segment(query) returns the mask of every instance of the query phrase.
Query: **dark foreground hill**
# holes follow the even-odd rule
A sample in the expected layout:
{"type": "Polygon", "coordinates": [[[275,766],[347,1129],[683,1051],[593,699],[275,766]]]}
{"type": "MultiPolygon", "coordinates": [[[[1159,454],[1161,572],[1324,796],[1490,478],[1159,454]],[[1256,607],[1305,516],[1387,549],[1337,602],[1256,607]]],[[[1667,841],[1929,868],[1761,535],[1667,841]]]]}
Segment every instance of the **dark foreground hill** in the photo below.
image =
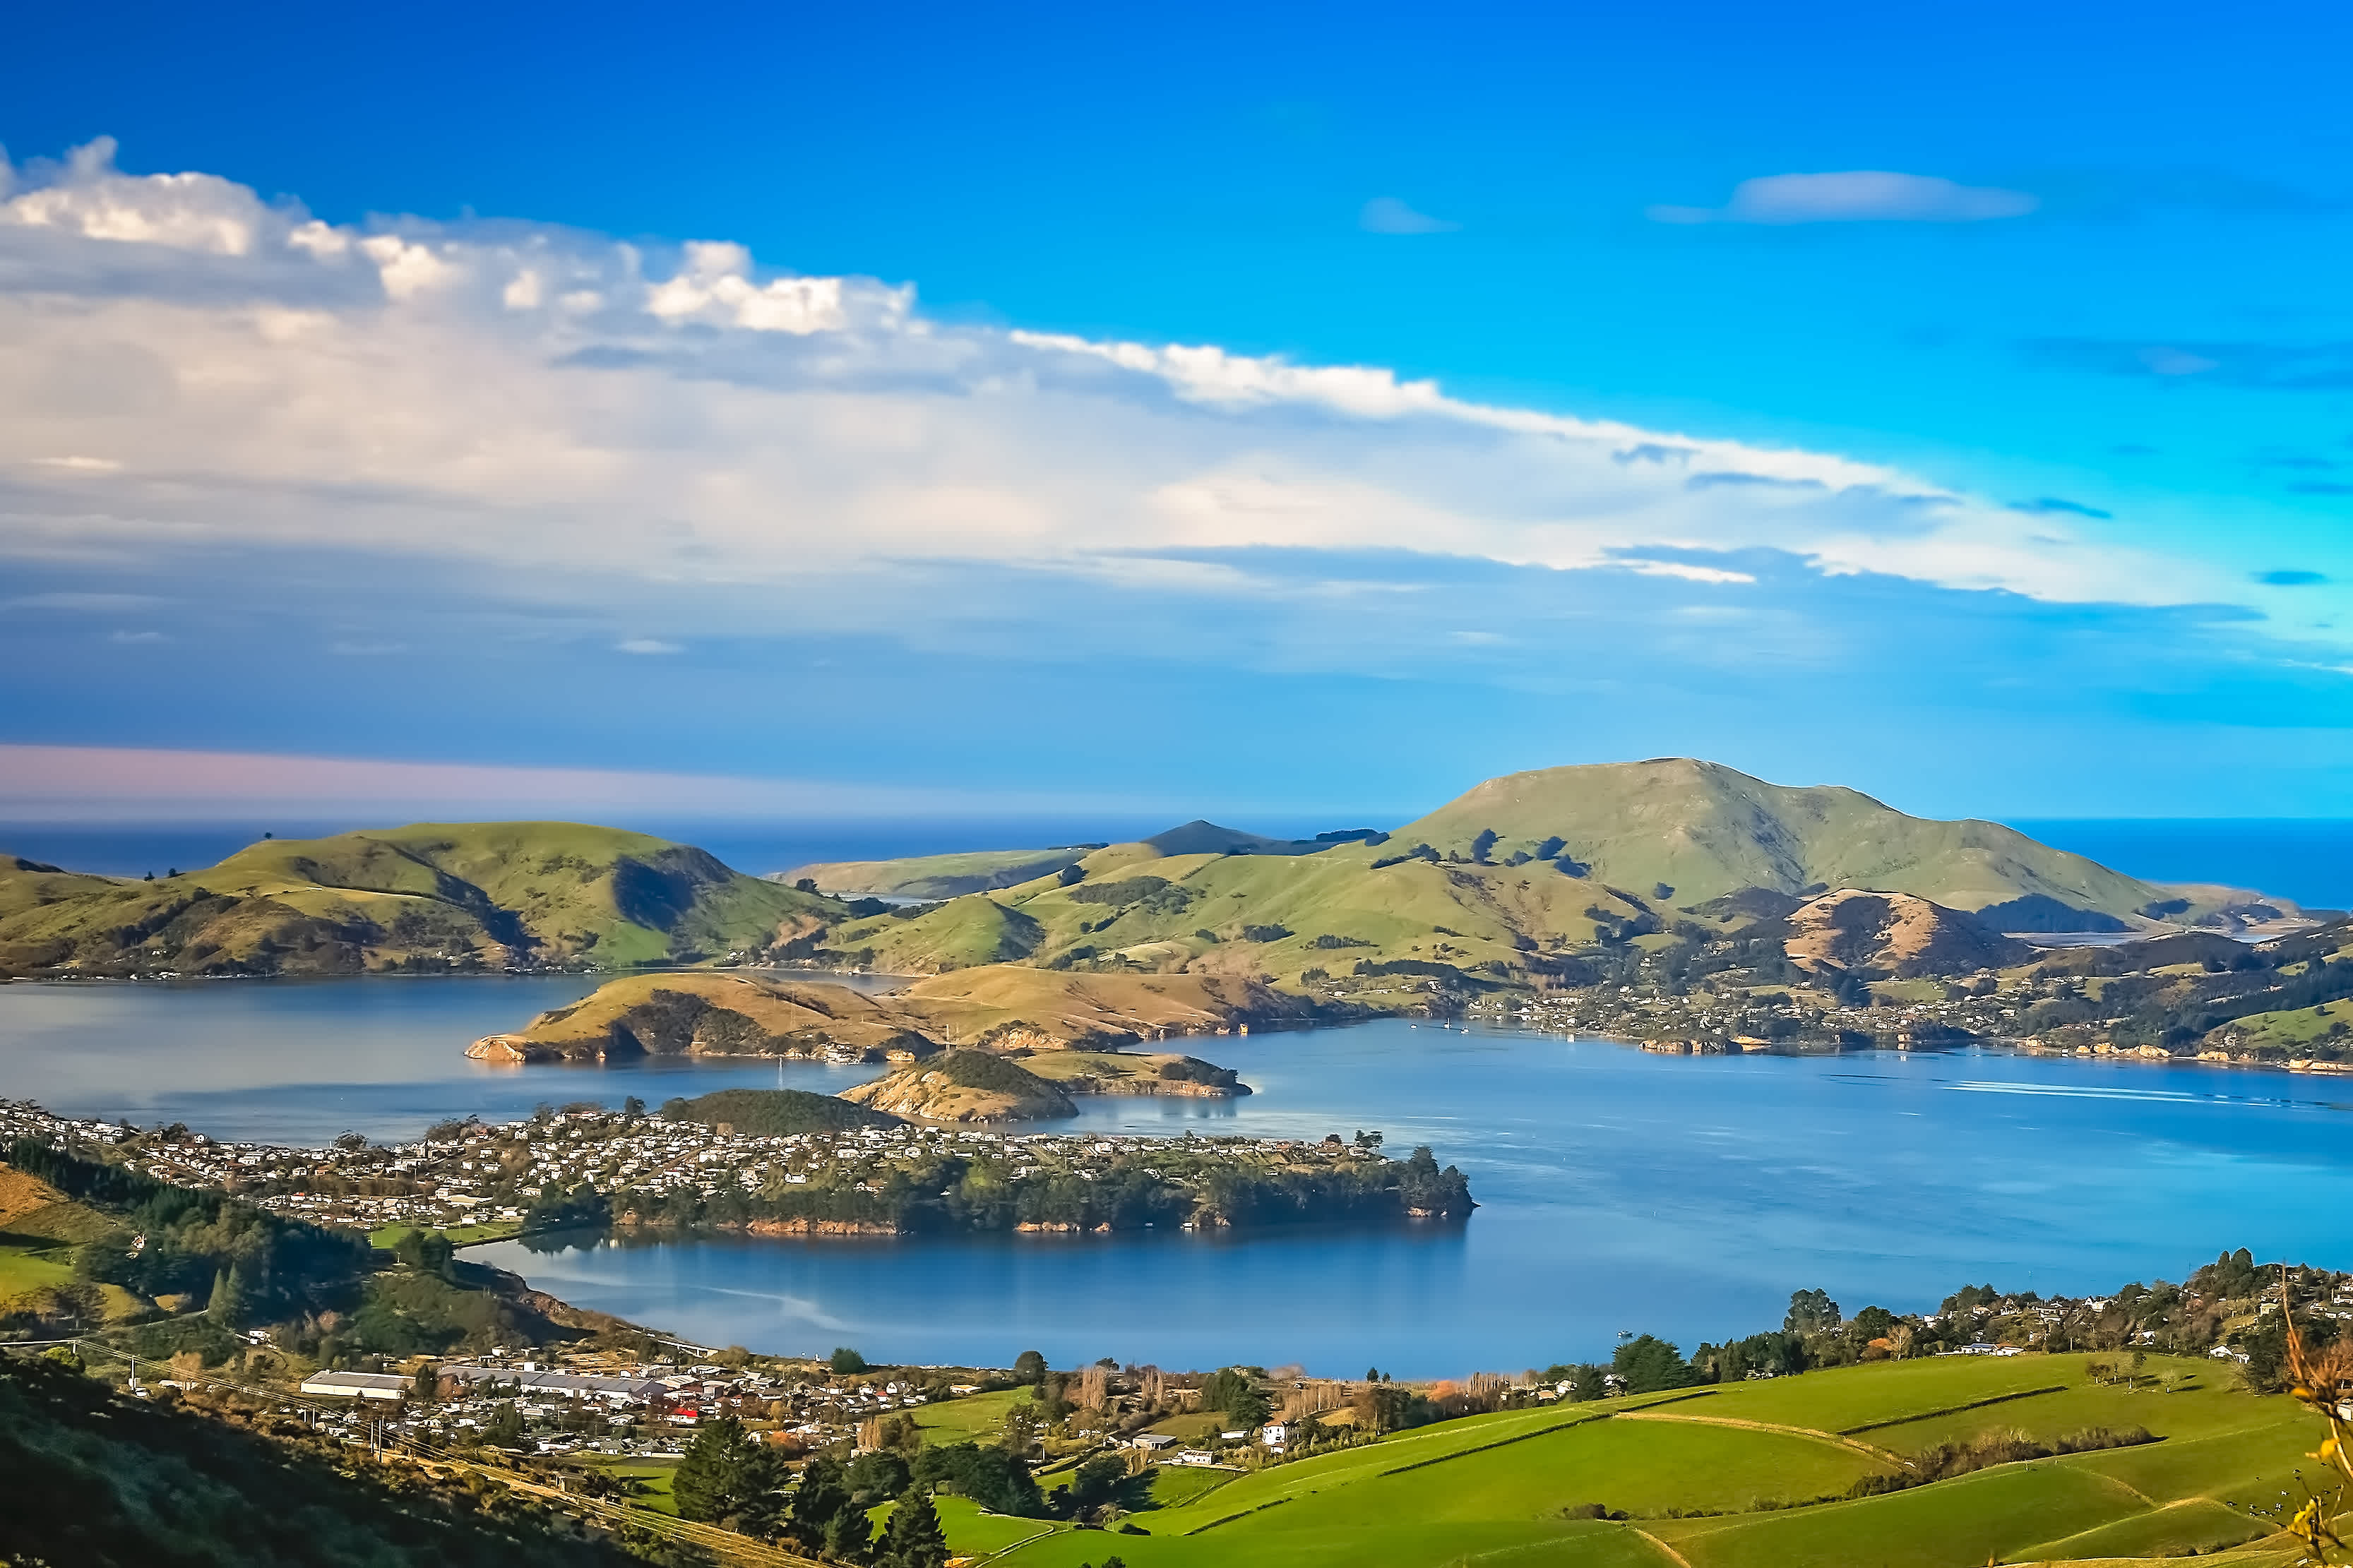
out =
{"type": "Polygon", "coordinates": [[[17,1355],[0,1355],[0,1471],[7,1499],[0,1527],[0,1562],[64,1568],[618,1568],[639,1562],[609,1540],[591,1538],[578,1521],[497,1488],[494,1504],[459,1483],[363,1464],[336,1443],[310,1436],[293,1419],[228,1405],[204,1412],[135,1399],[60,1364],[17,1355]]]}

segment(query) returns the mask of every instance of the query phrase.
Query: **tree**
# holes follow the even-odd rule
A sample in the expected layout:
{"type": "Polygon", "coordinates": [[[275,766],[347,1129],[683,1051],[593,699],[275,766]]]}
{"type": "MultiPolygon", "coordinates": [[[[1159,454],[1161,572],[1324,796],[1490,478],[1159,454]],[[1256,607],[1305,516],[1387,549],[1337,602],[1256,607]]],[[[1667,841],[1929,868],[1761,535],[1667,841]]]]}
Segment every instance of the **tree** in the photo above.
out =
{"type": "Polygon", "coordinates": [[[1001,1447],[984,1447],[970,1442],[925,1447],[917,1458],[913,1470],[916,1484],[951,1483],[965,1497],[995,1513],[1036,1517],[1042,1508],[1041,1493],[1023,1459],[1001,1447]]]}
{"type": "Polygon", "coordinates": [[[803,878],[796,880],[794,886],[797,890],[809,894],[818,894],[819,889],[814,878],[803,878]]]}
{"type": "Polygon", "coordinates": [[[431,1403],[436,1396],[438,1386],[438,1370],[432,1363],[428,1362],[420,1364],[412,1375],[412,1396],[420,1403],[431,1403]]]}
{"type": "Polygon", "coordinates": [[[739,1420],[726,1416],[700,1430],[682,1457],[672,1481],[673,1497],[681,1517],[700,1522],[723,1523],[747,1533],[764,1535],[773,1532],[783,1512],[782,1489],[786,1478],[782,1460],[769,1445],[746,1432],[739,1420]]]}
{"type": "Polygon", "coordinates": [[[828,1530],[836,1515],[850,1507],[849,1494],[843,1479],[843,1468],[838,1461],[822,1457],[811,1459],[804,1469],[800,1483],[791,1500],[787,1530],[797,1542],[812,1552],[825,1547],[828,1530]]]}
{"type": "Polygon", "coordinates": [[[1040,1352],[1026,1349],[1014,1359],[1012,1373],[1016,1383],[1034,1385],[1041,1380],[1047,1369],[1047,1364],[1040,1352]]]}
{"type": "Polygon", "coordinates": [[[1874,1305],[1865,1307],[1857,1313],[1850,1325],[1853,1337],[1864,1343],[1889,1336],[1895,1327],[1896,1318],[1888,1310],[1874,1305]]]}
{"type": "Polygon", "coordinates": [[[1612,1370],[1623,1380],[1628,1393],[1646,1393],[1688,1386],[1692,1373],[1676,1345],[1646,1334],[1618,1348],[1613,1358],[1612,1370]]]}
{"type": "Polygon", "coordinates": [[[838,1375],[854,1375],[863,1373],[871,1370],[869,1364],[859,1352],[852,1347],[844,1346],[834,1349],[829,1359],[830,1370],[838,1375]]]}
{"type": "Polygon", "coordinates": [[[949,1555],[936,1510],[927,1488],[913,1485],[900,1497],[889,1521],[876,1560],[882,1568],[943,1568],[949,1555]]]}
{"type": "Polygon", "coordinates": [[[910,1484],[911,1471],[904,1456],[889,1448],[880,1448],[855,1458],[845,1473],[844,1483],[851,1494],[853,1502],[870,1508],[902,1494],[910,1484]]]}
{"type": "Polygon", "coordinates": [[[1201,1403],[1204,1409],[1222,1411],[1240,1426],[1252,1426],[1264,1423],[1271,1408],[1269,1400],[1248,1368],[1237,1366],[1225,1368],[1211,1376],[1203,1390],[1201,1403]]]}
{"type": "Polygon", "coordinates": [[[484,1430],[484,1440],[494,1447],[512,1448],[520,1445],[523,1435],[523,1422],[515,1403],[512,1399],[499,1401],[497,1409],[484,1430]]]}
{"type": "Polygon", "coordinates": [[[207,1304],[207,1315],[222,1326],[235,1330],[242,1324],[249,1310],[249,1293],[241,1265],[232,1263],[227,1268],[217,1273],[207,1304]]]}
{"type": "Polygon", "coordinates": [[[641,1098],[632,1095],[626,1098],[622,1110],[624,1117],[631,1119],[642,1118],[646,1112],[646,1103],[641,1098]]]}
{"type": "Polygon", "coordinates": [[[821,1549],[827,1557],[850,1562],[863,1555],[871,1539],[872,1524],[867,1511],[854,1505],[840,1508],[828,1521],[824,1531],[821,1549]]]}
{"type": "Polygon", "coordinates": [[[1818,1288],[1792,1292],[1788,1311],[1785,1317],[1784,1331],[1803,1334],[1835,1329],[1841,1321],[1841,1308],[1821,1289],[1818,1288]]]}
{"type": "Polygon", "coordinates": [[[1118,1500],[1130,1479],[1125,1460],[1111,1455],[1100,1455],[1083,1461],[1073,1472],[1068,1489],[1068,1502],[1074,1513],[1082,1513],[1118,1500]]]}

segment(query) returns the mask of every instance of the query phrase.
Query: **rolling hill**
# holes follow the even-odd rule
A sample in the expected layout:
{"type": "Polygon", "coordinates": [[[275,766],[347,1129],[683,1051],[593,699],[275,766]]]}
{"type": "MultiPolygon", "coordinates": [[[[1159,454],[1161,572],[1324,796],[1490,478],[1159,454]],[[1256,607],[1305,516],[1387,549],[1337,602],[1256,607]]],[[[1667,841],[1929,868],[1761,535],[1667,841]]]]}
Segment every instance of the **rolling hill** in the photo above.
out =
{"type": "MultiPolygon", "coordinates": [[[[812,950],[828,961],[894,973],[932,973],[987,963],[1261,975],[1300,985],[1320,973],[1407,973],[1392,966],[1432,965],[1513,983],[1568,970],[1562,958],[1695,927],[1718,936],[1831,893],[1862,892],[1923,901],[1945,933],[1905,971],[1943,973],[2021,960],[2022,949],[1993,940],[2005,931],[2239,929],[2294,918],[2295,906],[2226,889],[2170,889],[2131,878],[1991,822],[1913,818],[1849,788],[1778,786],[1708,762],[1667,759],[1551,769],[1494,779],[1386,836],[1316,841],[1256,840],[1201,823],[1092,851],[1024,881],[831,927],[812,950]],[[1986,937],[1959,938],[1962,920],[1986,937]]],[[[868,879],[891,882],[886,861],[868,879]]]]}
{"type": "Polygon", "coordinates": [[[1683,757],[1556,768],[1491,779],[1392,835],[1399,844],[1427,843],[1441,853],[1508,863],[1514,855],[1580,863],[1596,880],[1651,892],[1685,905],[1756,887],[1796,894],[1846,889],[1906,893],[1957,910],[1978,911],[2039,896],[2118,921],[2168,899],[2168,891],[1986,820],[1937,821],[1909,816],[1851,788],[1774,785],[1719,764],[1683,757]]]}
{"type": "Polygon", "coordinates": [[[0,861],[0,969],[27,973],[346,973],[388,969],[465,969],[556,963],[619,967],[689,963],[766,950],[814,932],[843,911],[832,901],[735,872],[702,850],[645,835],[564,822],[417,825],[305,840],[263,840],[208,868],[149,882],[78,876],[13,858],[0,861]]]}

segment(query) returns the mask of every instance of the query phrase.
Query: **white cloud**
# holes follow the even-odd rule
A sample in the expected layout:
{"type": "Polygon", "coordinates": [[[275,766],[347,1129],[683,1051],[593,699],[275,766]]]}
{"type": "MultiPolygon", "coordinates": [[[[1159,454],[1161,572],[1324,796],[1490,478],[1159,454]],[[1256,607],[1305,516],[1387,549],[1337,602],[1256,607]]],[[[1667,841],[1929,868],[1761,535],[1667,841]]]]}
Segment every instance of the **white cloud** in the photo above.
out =
{"type": "Polygon", "coordinates": [[[224,752],[0,743],[0,813],[17,821],[130,818],[174,820],[248,819],[255,810],[276,806],[315,819],[344,814],[396,821],[433,816],[561,815],[586,818],[649,810],[738,819],[765,816],[849,819],[929,816],[932,819],[1134,809],[1139,802],[1116,796],[918,788],[808,780],[577,768],[527,767],[224,752]]]}
{"type": "Polygon", "coordinates": [[[1459,231],[1461,226],[1458,223],[1436,217],[1418,211],[1402,200],[1393,196],[1378,196],[1366,201],[1359,214],[1359,227],[1367,232],[1396,236],[1422,235],[1459,231]]]}
{"type": "Polygon", "coordinates": [[[1882,171],[1848,171],[1832,173],[1792,174],[1753,178],[1737,184],[1729,202],[1722,208],[1658,205],[1648,209],[1648,216],[1662,223],[1692,224],[1723,221],[1767,225],[1866,221],[1969,222],[2023,216],[2038,209],[2040,200],[2030,194],[1995,187],[1966,186],[1944,178],[1882,171]]]}
{"type": "MultiPolygon", "coordinates": [[[[0,553],[98,561],[191,551],[361,549],[491,567],[523,592],[556,594],[554,577],[790,587],[795,605],[849,614],[824,584],[860,571],[978,563],[1247,595],[1267,590],[1253,572],[1169,557],[1245,548],[1408,552],[1570,569],[1611,568],[1721,584],[1744,574],[1685,559],[1693,552],[1776,547],[1837,571],[1879,571],[2042,595],[2170,602],[2209,593],[2226,574],[2020,515],[1878,463],[1463,400],[1377,365],[1308,365],[1206,345],[1148,344],[928,321],[904,285],[768,273],[739,245],[699,241],[667,255],[553,227],[387,222],[329,226],[211,175],[124,176],[96,146],[0,199],[0,261],[34,258],[0,289],[0,476],[15,487],[0,527],[0,553]],[[100,396],[59,400],[58,375],[109,366],[100,396]]],[[[650,636],[620,646],[645,654],[672,648],[650,636]]]]}
{"type": "Polygon", "coordinates": [[[683,647],[676,643],[648,637],[635,637],[623,640],[615,645],[616,651],[635,656],[665,656],[684,652],[683,647]]]}

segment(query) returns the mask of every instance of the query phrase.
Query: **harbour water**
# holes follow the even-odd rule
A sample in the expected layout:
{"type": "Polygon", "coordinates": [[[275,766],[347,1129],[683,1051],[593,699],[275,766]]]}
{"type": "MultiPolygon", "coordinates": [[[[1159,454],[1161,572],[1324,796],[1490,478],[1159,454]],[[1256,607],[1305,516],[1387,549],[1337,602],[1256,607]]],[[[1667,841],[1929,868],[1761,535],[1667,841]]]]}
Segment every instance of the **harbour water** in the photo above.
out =
{"type": "MultiPolygon", "coordinates": [[[[1421,1142],[1468,1173],[1482,1207],[1465,1226],[1387,1232],[818,1242],[759,1240],[502,1244],[477,1253],[564,1297],[713,1342],[804,1352],[852,1343],[872,1359],[1003,1363],[1027,1347],[1062,1363],[1107,1354],[1173,1366],[1299,1363],[1322,1372],[1446,1375],[1605,1355],[1619,1331],[1658,1331],[1688,1344],[1777,1325],[1791,1289],[1821,1285],[1846,1306],[1930,1307],[1965,1281],[2059,1294],[2183,1274],[2227,1247],[2353,1267],[2353,1084],[2285,1074],[1968,1052],[1809,1058],[1655,1057],[1604,1041],[1387,1022],[1198,1042],[1199,1053],[1239,1068],[1258,1093],[1235,1102],[1113,1098],[1087,1102],[1078,1129],[1318,1137],[1378,1129],[1398,1153],[1421,1142]]],[[[0,1091],[70,1113],[185,1122],[221,1137],[320,1142],[345,1130],[398,1139],[445,1115],[515,1116],[542,1102],[659,1100],[735,1083],[837,1089],[876,1069],[817,1064],[494,1068],[464,1058],[466,1042],[585,994],[592,980],[565,977],[188,984],[20,984],[0,988],[0,1091]]]]}

